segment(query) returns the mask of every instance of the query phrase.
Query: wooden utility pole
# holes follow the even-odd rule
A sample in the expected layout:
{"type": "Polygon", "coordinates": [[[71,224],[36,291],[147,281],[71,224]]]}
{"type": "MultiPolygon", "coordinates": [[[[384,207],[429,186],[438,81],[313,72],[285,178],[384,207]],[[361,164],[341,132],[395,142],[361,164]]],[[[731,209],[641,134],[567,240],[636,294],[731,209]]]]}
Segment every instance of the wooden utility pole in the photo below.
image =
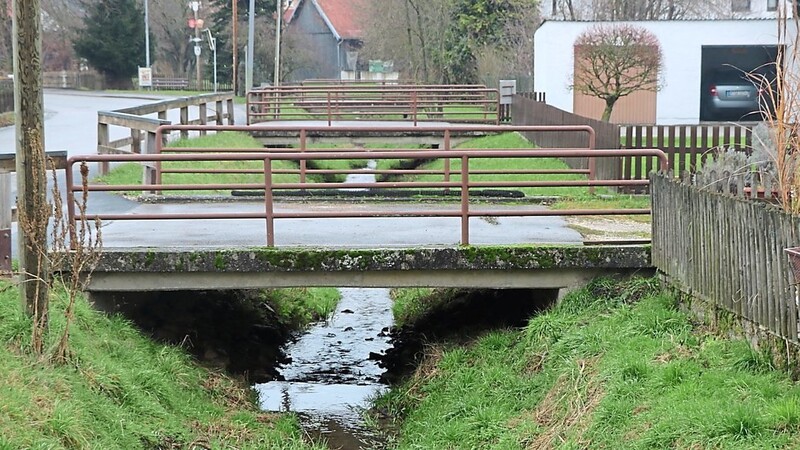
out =
{"type": "Polygon", "coordinates": [[[40,0],[13,0],[13,64],[15,99],[17,194],[19,225],[19,269],[21,273],[20,296],[27,313],[34,317],[34,329],[44,330],[47,325],[47,310],[49,271],[46,258],[47,240],[46,226],[50,215],[47,206],[47,189],[44,144],[42,75],[41,66],[41,9],[40,0]]]}

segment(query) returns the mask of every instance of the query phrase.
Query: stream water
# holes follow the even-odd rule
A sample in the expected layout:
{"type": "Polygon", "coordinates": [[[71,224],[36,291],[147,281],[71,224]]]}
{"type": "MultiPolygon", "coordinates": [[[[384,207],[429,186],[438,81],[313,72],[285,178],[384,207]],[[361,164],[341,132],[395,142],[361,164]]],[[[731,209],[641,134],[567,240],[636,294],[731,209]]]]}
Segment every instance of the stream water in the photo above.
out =
{"type": "Polygon", "coordinates": [[[255,385],[262,409],[269,411],[298,413],[304,429],[313,440],[325,440],[331,449],[375,449],[384,447],[384,443],[378,434],[364,425],[362,413],[371,398],[387,388],[378,381],[383,371],[371,357],[385,352],[390,346],[389,330],[393,322],[389,289],[341,288],[341,299],[334,314],[327,321],[317,324],[288,345],[285,351],[291,362],[283,366],[279,371],[284,380],[255,385]]]}

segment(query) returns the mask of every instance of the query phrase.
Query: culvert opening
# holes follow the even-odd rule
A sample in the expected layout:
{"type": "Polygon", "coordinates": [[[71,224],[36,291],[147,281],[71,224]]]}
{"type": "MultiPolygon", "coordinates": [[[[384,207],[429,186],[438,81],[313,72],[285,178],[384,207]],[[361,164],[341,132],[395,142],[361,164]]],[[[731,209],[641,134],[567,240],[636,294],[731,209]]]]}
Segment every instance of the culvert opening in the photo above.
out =
{"type": "Polygon", "coordinates": [[[369,397],[416,369],[424,345],[436,341],[467,342],[490,330],[524,326],[532,316],[552,305],[558,298],[558,289],[513,289],[447,290],[435,291],[425,313],[402,327],[393,327],[392,304],[388,289],[341,289],[342,299],[333,316],[298,334],[281,324],[273,310],[261,300],[258,291],[182,291],[133,294],[121,293],[93,296],[96,306],[107,311],[121,314],[158,340],[184,346],[200,360],[224,368],[230,373],[244,375],[258,392],[262,408],[271,411],[291,411],[297,413],[306,434],[316,441],[325,441],[333,448],[386,448],[386,432],[365,425],[360,410],[369,407],[369,397]]]}

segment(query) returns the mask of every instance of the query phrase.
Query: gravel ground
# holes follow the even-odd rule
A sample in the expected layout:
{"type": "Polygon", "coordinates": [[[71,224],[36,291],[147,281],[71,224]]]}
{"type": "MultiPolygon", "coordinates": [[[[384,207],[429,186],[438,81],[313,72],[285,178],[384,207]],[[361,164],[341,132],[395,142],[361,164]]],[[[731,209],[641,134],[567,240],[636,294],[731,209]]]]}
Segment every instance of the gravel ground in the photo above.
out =
{"type": "Polygon", "coordinates": [[[649,239],[651,235],[651,225],[649,222],[645,223],[619,217],[577,216],[564,218],[569,227],[579,232],[583,237],[585,241],[629,240],[632,239],[649,239]]]}

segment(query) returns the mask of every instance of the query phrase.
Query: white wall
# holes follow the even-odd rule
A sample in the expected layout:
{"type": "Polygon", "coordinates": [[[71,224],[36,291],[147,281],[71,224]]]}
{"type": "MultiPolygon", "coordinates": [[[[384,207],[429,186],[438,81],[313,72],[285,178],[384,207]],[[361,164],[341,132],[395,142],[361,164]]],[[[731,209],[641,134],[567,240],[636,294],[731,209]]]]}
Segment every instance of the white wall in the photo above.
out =
{"type": "MultiPolygon", "coordinates": [[[[701,59],[701,50],[703,45],[777,45],[778,24],[776,20],[755,20],[672,21],[649,21],[628,23],[646,28],[657,36],[662,46],[664,68],[662,72],[663,89],[657,94],[657,124],[693,124],[699,122],[701,59]]],[[[582,31],[598,24],[598,22],[581,22],[547,21],[534,34],[534,90],[545,92],[547,103],[571,112],[573,104],[573,92],[569,89],[573,73],[573,43],[582,31]]]]}

